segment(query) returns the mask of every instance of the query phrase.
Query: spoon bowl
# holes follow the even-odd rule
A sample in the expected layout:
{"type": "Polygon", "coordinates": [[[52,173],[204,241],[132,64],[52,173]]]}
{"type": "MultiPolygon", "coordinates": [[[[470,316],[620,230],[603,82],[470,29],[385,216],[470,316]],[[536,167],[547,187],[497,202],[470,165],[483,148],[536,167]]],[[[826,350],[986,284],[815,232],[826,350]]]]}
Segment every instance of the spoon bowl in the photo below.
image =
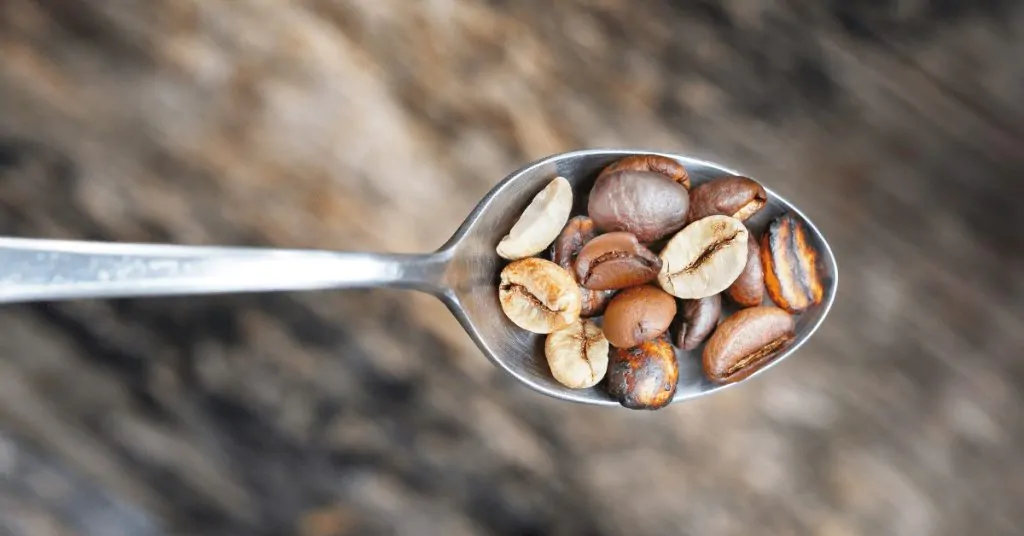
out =
{"type": "MultiPolygon", "coordinates": [[[[634,150],[584,150],[553,155],[525,166],[506,177],[486,195],[447,242],[435,252],[424,254],[363,253],[269,248],[143,244],[0,237],[0,303],[95,298],[147,297],[252,292],[388,287],[424,291],[441,299],[489,360],[535,391],[566,401],[607,406],[619,405],[600,386],[572,390],[553,380],[543,350],[545,336],[530,333],[513,324],[503,312],[498,299],[499,273],[507,262],[496,254],[496,247],[535,196],[556,176],[566,177],[574,189],[574,214],[585,213],[588,192],[601,169],[626,156],[649,154],[675,159],[685,167],[694,186],[718,177],[740,174],[717,164],[681,155],[634,150]]],[[[768,364],[744,380],[723,386],[710,382],[701,371],[701,346],[689,352],[677,350],[680,369],[678,386],[673,403],[693,399],[746,382],[772,368],[797,351],[817,330],[834,302],[839,277],[833,253],[822,235],[809,219],[794,206],[765,185],[769,200],[762,210],[744,223],[759,236],[774,218],[789,211],[805,223],[811,243],[819,251],[818,266],[824,288],[823,301],[796,317],[796,340],[768,364]]],[[[732,312],[723,300],[723,314],[732,312]]]]}
{"type": "MultiPolygon", "coordinates": [[[[686,156],[648,151],[616,150],[583,150],[554,155],[530,164],[510,174],[484,197],[455,234],[441,250],[450,254],[446,280],[451,290],[443,296],[449,308],[484,354],[494,363],[528,386],[542,393],[563,400],[588,404],[618,406],[601,385],[585,389],[570,389],[557,382],[550,373],[543,351],[545,336],[528,332],[513,324],[502,311],[498,298],[499,273],[507,261],[496,255],[495,248],[538,192],[557,176],[565,177],[574,188],[574,214],[584,213],[588,198],[579,192],[589,192],[599,172],[609,164],[625,157],[642,154],[654,154],[674,159],[686,168],[693,186],[724,176],[742,174],[717,164],[686,156]]],[[[820,253],[818,261],[825,295],[820,303],[796,317],[796,340],[770,363],[742,381],[724,385],[714,384],[705,377],[701,365],[703,345],[691,351],[676,350],[680,367],[679,380],[673,403],[689,400],[747,382],[778,364],[798,350],[818,329],[834,302],[838,281],[838,272],[833,254],[825,239],[811,221],[793,205],[766,186],[768,200],[763,209],[744,223],[759,237],[773,219],[786,212],[796,214],[806,225],[811,243],[820,253]]],[[[732,306],[723,299],[723,314],[734,312],[732,306]]]]}

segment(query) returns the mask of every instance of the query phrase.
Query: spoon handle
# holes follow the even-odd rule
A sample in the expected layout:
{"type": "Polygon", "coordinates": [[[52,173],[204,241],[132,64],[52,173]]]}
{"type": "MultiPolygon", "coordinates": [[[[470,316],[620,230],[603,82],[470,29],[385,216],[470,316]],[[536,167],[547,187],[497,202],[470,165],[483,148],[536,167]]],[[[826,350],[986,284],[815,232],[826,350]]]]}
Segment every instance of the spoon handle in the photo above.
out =
{"type": "Polygon", "coordinates": [[[446,294],[445,275],[449,256],[446,251],[426,254],[384,254],[248,247],[197,246],[77,241],[0,237],[0,303],[93,298],[137,297],[328,289],[385,287],[414,289],[438,295],[446,294]]]}

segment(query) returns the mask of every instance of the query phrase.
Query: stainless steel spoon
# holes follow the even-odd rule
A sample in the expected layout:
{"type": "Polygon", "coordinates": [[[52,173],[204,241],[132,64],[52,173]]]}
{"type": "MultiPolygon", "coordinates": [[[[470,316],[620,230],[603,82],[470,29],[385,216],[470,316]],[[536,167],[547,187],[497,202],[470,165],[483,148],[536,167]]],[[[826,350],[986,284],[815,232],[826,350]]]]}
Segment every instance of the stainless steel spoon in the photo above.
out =
{"type": "MultiPolygon", "coordinates": [[[[673,154],[626,150],[583,150],[555,155],[530,164],[508,176],[485,196],[452,237],[436,252],[424,254],[364,253],[283,249],[93,242],[0,237],[0,303],[80,299],[383,287],[410,289],[430,293],[443,301],[483,352],[494,363],[534,390],[563,400],[600,405],[617,404],[599,387],[581,390],[567,389],[552,378],[543,354],[543,337],[521,330],[508,320],[500,308],[496,285],[503,262],[494,249],[538,191],[557,175],[568,178],[576,191],[585,192],[603,167],[618,159],[635,154],[660,154],[677,160],[686,167],[694,184],[737,172],[707,161],[673,154]]],[[[768,188],[768,205],[746,224],[759,234],[771,219],[788,210],[802,217],[820,254],[825,296],[821,304],[801,314],[797,321],[797,340],[771,363],[744,381],[760,375],[796,351],[820,326],[835,299],[838,277],[834,256],[821,233],[801,212],[768,188]]],[[[701,372],[700,348],[690,353],[679,352],[680,378],[674,402],[689,400],[727,388],[710,383],[701,372]]]]}

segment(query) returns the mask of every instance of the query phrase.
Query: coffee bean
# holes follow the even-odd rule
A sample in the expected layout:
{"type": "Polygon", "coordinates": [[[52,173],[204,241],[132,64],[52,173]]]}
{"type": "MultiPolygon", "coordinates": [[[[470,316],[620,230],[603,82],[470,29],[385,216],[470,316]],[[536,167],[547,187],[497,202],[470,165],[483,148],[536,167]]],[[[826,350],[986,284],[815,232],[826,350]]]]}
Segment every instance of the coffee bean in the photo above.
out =
{"type": "Polygon", "coordinates": [[[655,279],[662,267],[660,258],[638,242],[636,236],[625,232],[613,232],[598,236],[586,244],[577,256],[575,269],[577,278],[584,288],[595,290],[614,290],[626,288],[646,283],[655,279]]]}
{"type": "Polygon", "coordinates": [[[653,242],[678,230],[685,224],[689,203],[688,193],[685,188],[662,174],[649,171],[639,171],[627,169],[600,175],[589,196],[588,213],[600,230],[632,232],[643,243],[653,242]]]}
{"type": "Polygon", "coordinates": [[[662,265],[658,278],[659,283],[664,290],[677,297],[685,299],[697,299],[717,294],[730,286],[738,277],[745,267],[748,250],[748,229],[738,220],[729,216],[713,215],[694,222],[675,235],[660,254],[662,265]]]}
{"type": "Polygon", "coordinates": [[[569,272],[552,262],[534,257],[530,257],[509,263],[500,273],[499,298],[501,307],[510,320],[523,329],[536,333],[545,334],[568,326],[579,319],[581,299],[577,283],[569,272]]]}
{"type": "Polygon", "coordinates": [[[619,348],[629,348],[661,335],[668,329],[676,312],[676,300],[658,287],[651,285],[642,285],[621,291],[610,302],[604,316],[604,332],[610,344],[619,348]]]}
{"type": "Polygon", "coordinates": [[[508,233],[498,244],[496,250],[497,254],[506,259],[515,260],[535,255],[545,250],[554,240],[567,221],[572,208],[573,200],[572,188],[568,180],[562,177],[557,177],[541,190],[534,198],[508,233]]]}
{"type": "Polygon", "coordinates": [[[621,159],[606,167],[600,174],[604,175],[623,170],[650,171],[662,174],[689,190],[691,186],[690,178],[685,167],[677,161],[667,157],[655,155],[636,155],[621,159]]]}
{"type": "Polygon", "coordinates": [[[732,302],[741,307],[753,307],[761,304],[765,290],[764,277],[758,242],[751,232],[748,236],[748,252],[746,265],[738,278],[728,288],[725,293],[732,302]]]}
{"type": "MultiPolygon", "coordinates": [[[[598,235],[592,220],[587,216],[577,216],[570,219],[551,247],[551,259],[576,277],[574,265],[579,252],[585,244],[598,235]]],[[[604,290],[596,291],[580,286],[582,302],[581,317],[591,317],[601,315],[615,292],[614,290],[604,290]]]]}
{"type": "Polygon", "coordinates": [[[608,367],[609,344],[600,327],[591,320],[581,319],[565,328],[548,334],[545,341],[545,355],[553,376],[558,382],[570,388],[577,389],[592,387],[604,378],[608,367]]]}
{"type": "Polygon", "coordinates": [[[721,294],[716,294],[704,298],[692,300],[683,300],[678,322],[678,327],[675,340],[677,347],[687,351],[695,349],[707,339],[715,329],[721,316],[721,294]]]}
{"type": "Polygon", "coordinates": [[[612,298],[616,292],[615,290],[604,290],[598,291],[587,289],[581,286],[579,288],[581,295],[581,317],[587,318],[601,316],[612,298]]]}
{"type": "Polygon", "coordinates": [[[704,372],[711,381],[720,384],[734,383],[748,377],[770,363],[795,337],[795,324],[793,317],[780,308],[769,306],[759,306],[741,310],[725,319],[710,338],[703,352],[703,364],[704,372]]]}
{"type": "Polygon", "coordinates": [[[760,253],[764,269],[765,284],[770,298],[780,307],[791,313],[799,313],[814,305],[821,303],[823,296],[823,286],[817,266],[818,253],[809,241],[805,226],[794,215],[787,213],[770,223],[767,230],[761,238],[760,253]]]}
{"type": "Polygon", "coordinates": [[[761,185],[750,178],[738,176],[730,176],[716,179],[694,187],[690,193],[690,204],[687,221],[692,222],[713,215],[725,215],[744,221],[763,208],[767,201],[767,193],[761,185]]]}
{"type": "Polygon", "coordinates": [[[630,409],[657,409],[667,406],[673,399],[677,387],[679,368],[674,349],[665,337],[658,337],[631,348],[616,348],[612,350],[609,365],[607,387],[609,394],[623,406],[630,409]]]}
{"type": "Polygon", "coordinates": [[[564,227],[558,235],[551,247],[551,260],[565,269],[574,264],[576,256],[585,244],[598,235],[592,220],[586,216],[576,216],[569,219],[564,227]]]}

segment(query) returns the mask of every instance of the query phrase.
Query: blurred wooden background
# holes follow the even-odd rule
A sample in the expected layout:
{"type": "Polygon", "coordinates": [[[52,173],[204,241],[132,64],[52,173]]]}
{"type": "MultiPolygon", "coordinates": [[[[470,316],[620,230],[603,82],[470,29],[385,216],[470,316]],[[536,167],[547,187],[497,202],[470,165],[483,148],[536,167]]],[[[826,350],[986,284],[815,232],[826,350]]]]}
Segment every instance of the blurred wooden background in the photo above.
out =
{"type": "Polygon", "coordinates": [[[565,405],[525,390],[488,364],[439,302],[411,293],[376,291],[21,305],[0,308],[0,535],[608,535],[1011,535],[1024,526],[1024,328],[1024,6],[1012,1],[901,0],[776,2],[345,0],[3,0],[0,4],[0,235],[421,252],[439,247],[493,183],[524,162],[566,149],[622,145],[689,153],[734,164],[795,201],[831,237],[842,273],[838,302],[818,337],[771,375],[720,396],[650,414],[565,405]]]}

